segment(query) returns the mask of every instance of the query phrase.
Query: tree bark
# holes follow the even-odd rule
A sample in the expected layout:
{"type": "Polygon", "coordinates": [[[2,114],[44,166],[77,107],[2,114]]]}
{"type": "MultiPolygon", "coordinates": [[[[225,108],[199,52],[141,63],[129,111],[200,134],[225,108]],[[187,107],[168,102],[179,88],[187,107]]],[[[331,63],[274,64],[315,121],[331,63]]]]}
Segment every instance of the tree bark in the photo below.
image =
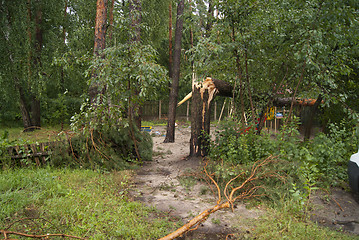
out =
{"type": "MultiPolygon", "coordinates": [[[[242,76],[242,69],[240,63],[240,59],[239,54],[237,49],[235,47],[234,52],[234,54],[236,61],[237,72],[239,80],[240,99],[241,117],[242,119],[240,120],[244,121],[245,119],[244,99],[243,93],[244,93],[243,81],[242,76]]],[[[234,44],[236,40],[235,37],[235,27],[233,22],[232,25],[232,41],[234,44]]],[[[232,106],[232,108],[234,104],[233,104],[235,100],[234,94],[233,92],[232,106]]]]}
{"type": "Polygon", "coordinates": [[[208,12],[207,17],[208,15],[207,19],[206,32],[207,37],[211,36],[210,35],[210,32],[212,28],[214,15],[214,9],[213,5],[212,0],[209,0],[208,3],[208,12]]]}
{"type": "Polygon", "coordinates": [[[184,0],[179,0],[177,8],[177,17],[175,35],[175,41],[173,65],[173,79],[169,99],[169,109],[168,116],[167,131],[166,136],[164,141],[165,143],[170,142],[175,142],[175,131],[176,109],[177,104],[179,87],[180,69],[181,47],[182,32],[183,24],[184,0]]]}
{"type": "MultiPolygon", "coordinates": [[[[41,68],[42,65],[41,60],[41,56],[43,43],[43,39],[42,20],[42,9],[37,9],[35,19],[35,25],[36,23],[35,32],[35,48],[34,65],[35,69],[37,68],[41,68]]],[[[35,127],[40,127],[41,125],[41,108],[40,101],[39,97],[35,94],[34,93],[30,93],[32,99],[30,100],[32,101],[31,105],[32,121],[32,125],[35,127]]]]}
{"type": "Polygon", "coordinates": [[[320,93],[316,101],[311,109],[310,115],[308,121],[308,122],[305,127],[304,140],[304,141],[308,141],[310,139],[312,127],[313,125],[314,118],[317,112],[319,106],[322,101],[322,96],[320,93]]]}
{"type": "MultiPolygon", "coordinates": [[[[130,12],[131,24],[132,31],[131,32],[132,35],[131,38],[132,43],[139,45],[141,41],[141,30],[140,26],[141,20],[141,15],[142,5],[140,0],[130,0],[129,3],[130,12]]],[[[129,101],[129,111],[131,111],[131,115],[138,129],[141,129],[142,116],[142,110],[140,104],[139,104],[135,101],[129,101]]],[[[137,80],[132,80],[136,82],[132,83],[129,84],[129,89],[134,96],[138,96],[140,92],[139,84],[137,80]]]]}
{"type": "Polygon", "coordinates": [[[19,81],[15,76],[14,80],[16,89],[18,90],[19,94],[20,105],[20,109],[22,117],[23,124],[25,131],[30,131],[32,130],[31,126],[31,120],[29,110],[26,103],[26,100],[24,91],[22,87],[19,83],[19,81]]]}
{"type": "Polygon", "coordinates": [[[141,39],[141,31],[140,27],[141,19],[141,9],[142,9],[140,0],[130,0],[129,3],[130,14],[131,22],[131,28],[132,30],[131,35],[132,33],[131,40],[133,42],[140,43],[141,39]]]}
{"type": "Polygon", "coordinates": [[[209,101],[209,96],[208,89],[204,89],[201,94],[201,88],[196,85],[193,86],[192,95],[191,122],[191,128],[190,151],[190,157],[194,157],[205,156],[208,154],[209,148],[209,141],[208,137],[210,133],[210,119],[211,101],[209,101]]]}
{"type": "Polygon", "coordinates": [[[170,0],[169,7],[169,78],[172,79],[173,75],[172,70],[173,72],[173,66],[172,45],[172,3],[170,0]]]}
{"type": "Polygon", "coordinates": [[[41,127],[41,110],[40,101],[36,96],[32,95],[31,104],[31,113],[32,119],[31,117],[32,123],[32,127],[37,128],[41,127]]]}
{"type": "Polygon", "coordinates": [[[114,6],[115,0],[112,0],[111,3],[111,4],[109,12],[109,24],[108,37],[110,41],[111,42],[112,42],[113,32],[114,17],[113,13],[114,9],[114,6]]]}
{"type": "MultiPolygon", "coordinates": [[[[97,0],[96,20],[95,27],[94,51],[94,55],[98,57],[103,57],[105,56],[101,53],[105,49],[107,24],[107,0],[97,0]]],[[[95,105],[97,98],[100,93],[100,88],[99,84],[95,79],[97,74],[93,74],[92,78],[94,79],[89,88],[89,96],[91,104],[95,105]]]]}
{"type": "Polygon", "coordinates": [[[95,55],[99,56],[101,51],[105,49],[106,41],[107,20],[107,0],[97,0],[96,20],[95,27],[95,34],[94,49],[94,53],[95,55]]]}

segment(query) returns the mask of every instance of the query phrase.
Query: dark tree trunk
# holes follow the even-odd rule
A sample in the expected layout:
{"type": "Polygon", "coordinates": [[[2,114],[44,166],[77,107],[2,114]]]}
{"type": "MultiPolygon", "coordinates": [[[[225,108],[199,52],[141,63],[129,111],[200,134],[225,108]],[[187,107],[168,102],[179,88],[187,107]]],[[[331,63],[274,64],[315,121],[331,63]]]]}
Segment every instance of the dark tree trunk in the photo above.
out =
{"type": "Polygon", "coordinates": [[[172,3],[170,0],[169,7],[169,78],[172,79],[173,75],[172,70],[173,72],[173,64],[172,59],[173,61],[172,50],[172,3]]]}
{"type": "Polygon", "coordinates": [[[214,15],[214,11],[212,1],[210,1],[212,0],[208,1],[208,15],[206,29],[206,34],[208,38],[210,36],[210,32],[212,28],[214,15]]]}
{"type": "Polygon", "coordinates": [[[32,96],[31,105],[32,121],[32,125],[34,128],[38,128],[41,127],[41,113],[40,100],[38,100],[36,96],[32,96]]]}
{"type": "Polygon", "coordinates": [[[164,141],[165,143],[170,142],[175,142],[175,127],[176,113],[176,109],[178,98],[179,85],[180,71],[181,45],[182,34],[183,24],[184,0],[179,0],[177,8],[177,12],[175,36],[175,40],[173,66],[173,79],[169,99],[169,107],[168,118],[167,131],[166,136],[164,141]]]}
{"type": "Polygon", "coordinates": [[[140,43],[141,39],[141,31],[140,27],[141,19],[141,9],[142,9],[140,0],[130,0],[129,3],[130,12],[131,24],[132,31],[131,34],[132,34],[131,38],[132,42],[140,43]]]}
{"type": "Polygon", "coordinates": [[[113,32],[114,17],[113,13],[114,9],[114,6],[115,0],[112,0],[111,3],[111,5],[109,11],[109,26],[108,37],[110,41],[111,42],[112,42],[113,32]]]}
{"type": "Polygon", "coordinates": [[[19,93],[20,107],[24,129],[24,131],[31,131],[32,129],[31,127],[32,125],[29,110],[26,103],[27,102],[26,100],[24,91],[22,87],[19,83],[19,81],[16,77],[14,80],[16,89],[17,89],[19,93]]]}
{"type": "Polygon", "coordinates": [[[218,91],[219,92],[215,95],[227,97],[232,97],[233,95],[233,86],[231,85],[227,82],[220,80],[216,79],[212,79],[213,82],[215,86],[218,91]]]}
{"type": "MultiPolygon", "coordinates": [[[[142,5],[140,0],[130,0],[129,3],[130,12],[131,24],[132,31],[131,32],[132,36],[131,37],[131,42],[139,45],[141,41],[141,30],[140,26],[141,22],[141,15],[142,5]]],[[[132,116],[135,124],[139,130],[141,128],[141,124],[142,120],[141,115],[142,115],[142,111],[141,107],[139,103],[135,101],[129,101],[129,111],[131,111],[130,117],[131,116],[132,116]]],[[[130,82],[129,86],[130,90],[134,96],[138,96],[140,92],[139,84],[137,80],[132,80],[136,82],[131,84],[130,82]]],[[[130,124],[132,124],[132,119],[130,119],[130,124]]]]}
{"type": "Polygon", "coordinates": [[[190,157],[194,157],[205,156],[208,154],[209,148],[210,143],[208,138],[210,133],[210,116],[211,102],[208,102],[209,97],[208,90],[204,90],[203,97],[201,97],[200,88],[196,86],[193,87],[192,96],[191,121],[191,128],[190,151],[190,157]]]}
{"type": "MultiPolygon", "coordinates": [[[[41,61],[41,57],[43,42],[43,31],[41,26],[42,24],[42,10],[38,9],[36,13],[35,20],[36,25],[35,34],[35,48],[34,65],[35,69],[37,68],[41,68],[42,64],[41,61]]],[[[38,97],[38,96],[33,93],[31,93],[31,105],[32,123],[33,127],[40,127],[41,125],[41,110],[40,101],[38,97]]]]}
{"type": "MultiPolygon", "coordinates": [[[[237,49],[235,47],[234,51],[234,55],[236,60],[236,65],[239,82],[240,98],[241,117],[241,119],[243,122],[245,118],[244,99],[244,91],[242,75],[242,70],[240,62],[240,57],[237,49]]],[[[236,40],[235,37],[235,27],[233,22],[232,25],[232,40],[234,44],[236,40]]],[[[233,94],[232,104],[232,106],[235,100],[235,99],[234,95],[233,94]]]]}
{"type": "Polygon", "coordinates": [[[210,79],[213,83],[215,87],[215,92],[210,93],[209,91],[211,84],[207,85],[207,88],[205,82],[209,83],[207,78],[203,85],[193,85],[192,96],[191,121],[191,128],[190,151],[190,157],[206,156],[208,154],[210,145],[209,137],[210,131],[210,120],[211,108],[212,102],[216,95],[227,97],[233,97],[233,87],[228,83],[224,81],[216,79],[210,79]],[[210,99],[211,94],[213,95],[212,99],[210,99]],[[202,90],[203,94],[200,94],[202,90]]]}
{"type": "Polygon", "coordinates": [[[316,101],[311,109],[309,118],[307,123],[305,127],[304,137],[304,141],[306,141],[310,139],[312,127],[313,125],[314,118],[317,112],[319,106],[322,101],[322,96],[320,93],[316,101]]]}

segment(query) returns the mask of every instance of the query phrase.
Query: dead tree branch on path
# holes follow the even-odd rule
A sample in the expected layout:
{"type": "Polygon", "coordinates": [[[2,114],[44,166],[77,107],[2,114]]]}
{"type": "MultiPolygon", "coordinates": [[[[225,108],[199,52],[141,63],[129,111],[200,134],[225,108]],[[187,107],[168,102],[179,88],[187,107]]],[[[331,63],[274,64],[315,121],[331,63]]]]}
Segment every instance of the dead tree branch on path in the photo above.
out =
{"type": "Polygon", "coordinates": [[[229,191],[230,185],[237,179],[245,174],[245,171],[239,174],[228,182],[227,183],[224,190],[224,194],[227,200],[226,202],[222,203],[221,197],[221,193],[220,188],[215,180],[208,173],[206,169],[207,164],[204,168],[205,173],[216,187],[218,192],[218,199],[216,205],[207,209],[192,219],[186,224],[181,227],[175,231],[164,237],[158,240],[171,240],[176,238],[182,235],[187,232],[195,230],[199,227],[200,223],[204,222],[208,218],[210,214],[222,209],[230,208],[234,211],[234,202],[238,200],[248,199],[248,198],[260,196],[261,195],[256,195],[256,191],[262,186],[257,186],[251,183],[259,178],[258,173],[260,169],[273,161],[276,157],[270,156],[262,161],[258,161],[253,164],[250,174],[239,186],[233,188],[229,191]]]}
{"type": "Polygon", "coordinates": [[[10,231],[0,230],[0,233],[4,235],[4,240],[6,239],[9,240],[14,240],[16,239],[12,239],[8,238],[8,235],[15,235],[32,238],[48,239],[50,237],[62,237],[78,239],[87,239],[85,238],[74,236],[63,234],[49,234],[39,235],[27,234],[18,232],[10,231]]]}

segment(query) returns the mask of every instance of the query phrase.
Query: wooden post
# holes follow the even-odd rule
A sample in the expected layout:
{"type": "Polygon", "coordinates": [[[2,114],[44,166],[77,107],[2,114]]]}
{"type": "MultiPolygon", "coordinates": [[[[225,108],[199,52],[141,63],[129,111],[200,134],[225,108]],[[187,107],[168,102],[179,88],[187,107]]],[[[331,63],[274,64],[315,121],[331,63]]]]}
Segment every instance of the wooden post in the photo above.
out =
{"type": "Polygon", "coordinates": [[[274,122],[275,134],[277,131],[277,124],[276,111],[277,110],[275,106],[274,113],[274,122]]]}
{"type": "Polygon", "coordinates": [[[189,109],[190,105],[188,100],[187,102],[187,106],[186,115],[186,120],[189,121],[189,109]]]}
{"type": "Polygon", "coordinates": [[[214,121],[218,120],[217,119],[216,115],[217,117],[217,102],[215,102],[214,109],[214,121]]]}
{"type": "Polygon", "coordinates": [[[163,101],[159,100],[159,121],[161,118],[161,114],[162,116],[161,110],[162,106],[161,108],[162,102],[163,101]]]}
{"type": "Polygon", "coordinates": [[[226,104],[226,100],[225,100],[222,107],[218,122],[218,125],[220,123],[223,112],[226,104]]]}

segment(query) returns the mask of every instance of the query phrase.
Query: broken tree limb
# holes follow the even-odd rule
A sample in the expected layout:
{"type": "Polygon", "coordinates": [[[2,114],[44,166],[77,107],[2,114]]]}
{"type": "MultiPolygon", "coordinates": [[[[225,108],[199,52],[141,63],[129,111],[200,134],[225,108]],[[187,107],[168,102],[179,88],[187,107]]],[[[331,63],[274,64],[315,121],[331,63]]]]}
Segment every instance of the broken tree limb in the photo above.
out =
{"type": "Polygon", "coordinates": [[[85,238],[74,236],[63,234],[45,234],[41,235],[27,234],[18,232],[10,231],[0,230],[0,234],[1,233],[4,235],[5,239],[9,239],[10,240],[8,237],[8,235],[16,235],[31,238],[36,238],[47,239],[50,237],[59,237],[68,238],[81,239],[85,240],[87,238],[85,238]]]}
{"type": "MultiPolygon", "coordinates": [[[[201,88],[201,93],[202,93],[206,90],[208,90],[210,97],[210,101],[215,95],[227,97],[232,97],[233,95],[233,87],[228,83],[222,80],[214,79],[208,77],[201,83],[197,83],[193,84],[197,87],[201,88]]],[[[192,92],[191,92],[185,96],[177,105],[177,107],[179,106],[188,100],[192,97],[192,92]]]]}
{"type": "Polygon", "coordinates": [[[187,232],[192,230],[193,227],[197,228],[196,227],[196,226],[207,219],[209,215],[217,211],[225,208],[229,208],[230,206],[229,202],[226,202],[222,204],[219,204],[211,208],[209,208],[204,211],[191,220],[186,224],[172,233],[158,240],[171,240],[176,238],[182,235],[187,232]]]}
{"type": "Polygon", "coordinates": [[[234,210],[233,206],[234,202],[240,199],[246,199],[252,197],[259,196],[261,195],[255,195],[255,192],[262,186],[257,186],[252,184],[249,188],[246,188],[247,185],[258,179],[257,174],[261,168],[272,162],[276,157],[270,156],[262,161],[258,161],[253,164],[249,177],[245,180],[237,187],[232,188],[231,193],[226,193],[230,184],[232,183],[241,176],[243,176],[244,172],[240,173],[235,177],[233,178],[227,183],[224,191],[227,199],[227,201],[221,204],[221,192],[218,185],[212,177],[208,173],[206,169],[207,163],[204,169],[206,176],[210,178],[217,188],[218,194],[218,200],[216,205],[212,207],[207,209],[192,219],[186,224],[181,227],[175,231],[158,240],[171,240],[181,236],[187,232],[198,229],[200,223],[204,222],[211,214],[219,210],[223,209],[230,208],[234,210]]]}

